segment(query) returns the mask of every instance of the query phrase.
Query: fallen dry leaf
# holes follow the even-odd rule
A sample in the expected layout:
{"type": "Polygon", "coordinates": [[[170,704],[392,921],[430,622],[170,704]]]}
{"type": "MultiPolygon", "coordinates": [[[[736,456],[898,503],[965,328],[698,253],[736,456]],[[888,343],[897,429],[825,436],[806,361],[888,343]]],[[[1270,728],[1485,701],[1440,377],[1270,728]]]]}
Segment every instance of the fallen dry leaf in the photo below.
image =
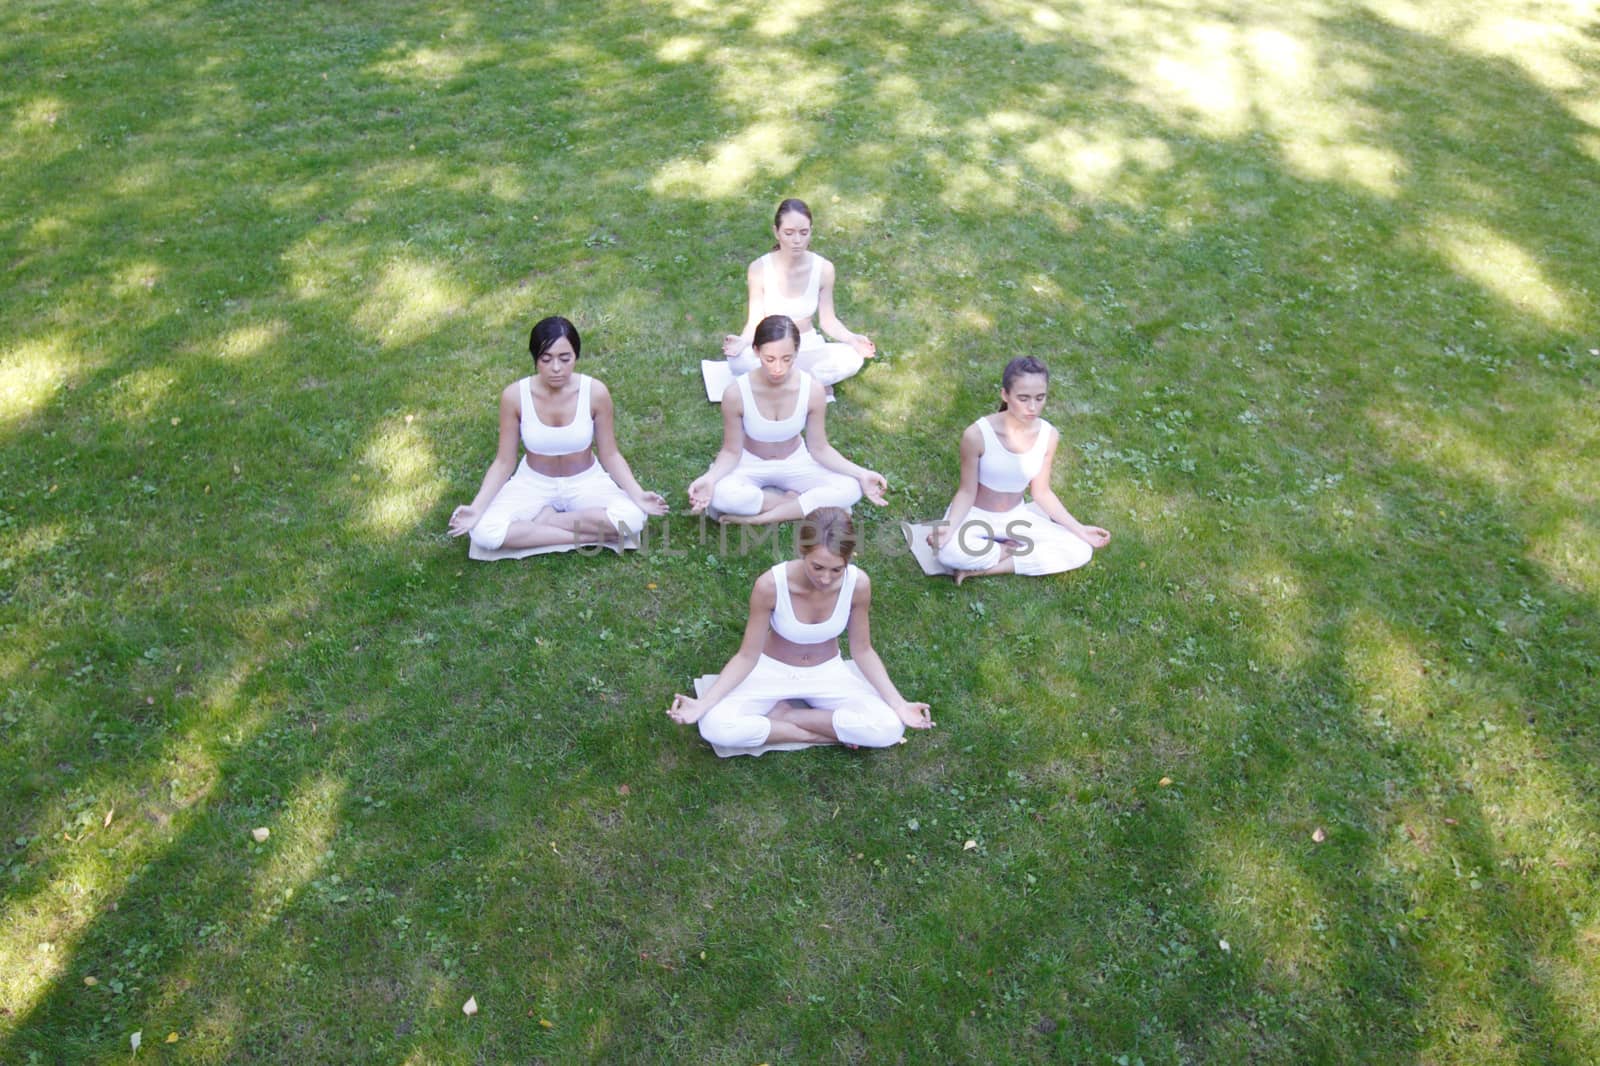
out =
{"type": "Polygon", "coordinates": [[[174,1031],[168,1034],[165,1040],[165,1043],[170,1044],[176,1043],[180,1038],[178,1032],[174,1031]]]}
{"type": "Polygon", "coordinates": [[[114,806],[108,810],[103,820],[103,828],[108,828],[112,821],[114,816],[115,810],[114,806]]]}
{"type": "Polygon", "coordinates": [[[963,851],[973,850],[977,848],[977,842],[973,839],[968,839],[963,846],[963,851]]]}
{"type": "Polygon", "coordinates": [[[1323,829],[1319,826],[1313,830],[1311,837],[1314,842],[1319,844],[1325,842],[1326,835],[1323,829]]]}
{"type": "Polygon", "coordinates": [[[627,796],[630,794],[631,790],[628,784],[625,783],[620,785],[618,791],[620,795],[627,796]]]}
{"type": "Polygon", "coordinates": [[[553,1023],[547,1019],[540,1017],[539,1024],[542,1028],[549,1029],[553,1029],[553,1023]]]}
{"type": "Polygon", "coordinates": [[[1220,939],[1218,942],[1219,949],[1225,953],[1231,953],[1231,946],[1226,939],[1220,939]]]}
{"type": "Polygon", "coordinates": [[[142,1031],[135,1031],[130,1036],[130,1043],[133,1053],[136,1054],[140,1047],[142,1042],[142,1031]]]}
{"type": "Polygon", "coordinates": [[[1167,776],[1162,776],[1158,782],[1158,786],[1163,788],[1168,787],[1173,783],[1172,779],[1167,776]]]}
{"type": "Polygon", "coordinates": [[[270,829],[266,827],[259,827],[252,830],[251,835],[256,842],[263,843],[269,839],[270,835],[270,829]]]}
{"type": "Polygon", "coordinates": [[[95,987],[99,983],[97,978],[91,975],[83,977],[83,984],[87,987],[95,987]]]}
{"type": "Polygon", "coordinates": [[[478,1013],[478,1005],[474,996],[468,999],[463,1005],[462,1010],[465,1015],[470,1017],[478,1013]]]}

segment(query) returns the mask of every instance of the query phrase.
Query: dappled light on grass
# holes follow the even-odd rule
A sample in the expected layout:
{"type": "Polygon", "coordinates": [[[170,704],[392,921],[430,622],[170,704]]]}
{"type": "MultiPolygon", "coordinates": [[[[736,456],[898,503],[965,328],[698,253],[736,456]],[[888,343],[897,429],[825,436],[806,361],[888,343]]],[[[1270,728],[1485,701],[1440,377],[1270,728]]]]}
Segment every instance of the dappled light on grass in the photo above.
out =
{"type": "Polygon", "coordinates": [[[1139,181],[1129,182],[1130,170],[1138,170],[1142,178],[1148,179],[1172,167],[1173,155],[1165,141],[1153,137],[1123,136],[1111,131],[1091,132],[1062,128],[1033,141],[1024,151],[1025,156],[1037,171],[1065,181],[1077,195],[1125,201],[1136,199],[1139,181]]]}
{"type": "Polygon", "coordinates": [[[412,423],[411,419],[392,416],[388,424],[378,430],[362,453],[361,465],[371,472],[372,487],[364,487],[366,498],[364,524],[368,531],[386,537],[395,537],[414,527],[441,497],[447,485],[440,474],[438,461],[426,437],[412,423]]]}
{"type": "Polygon", "coordinates": [[[1573,591],[1600,601],[1600,528],[1595,521],[1572,516],[1529,537],[1529,556],[1542,565],[1552,578],[1573,591]]]}
{"type": "Polygon", "coordinates": [[[71,350],[66,339],[58,333],[46,338],[28,340],[7,349],[0,356],[0,423],[12,423],[24,420],[45,408],[82,370],[81,357],[71,350]]]}
{"type": "Polygon", "coordinates": [[[679,160],[665,165],[651,182],[652,191],[662,196],[689,195],[718,199],[734,196],[759,178],[767,179],[789,176],[799,164],[798,144],[810,137],[797,120],[770,119],[755,122],[710,150],[705,158],[679,160]]]}
{"type": "Polygon", "coordinates": [[[1228,587],[1256,608],[1252,618],[1252,627],[1259,649],[1268,656],[1272,664],[1282,668],[1295,668],[1303,664],[1316,648],[1317,640],[1314,631],[1313,603],[1296,569],[1272,554],[1258,553],[1240,560],[1226,579],[1228,587]]]}
{"type": "Polygon", "coordinates": [[[1326,929],[1329,902],[1290,850],[1311,848],[1312,841],[1281,822],[1282,840],[1266,841],[1233,825],[1226,819],[1217,819],[1195,844],[1200,861],[1211,869],[1210,905],[1217,931],[1230,940],[1230,946],[1246,965],[1262,967],[1269,987],[1282,981],[1288,990],[1310,999],[1332,991],[1325,982],[1333,979],[1332,945],[1318,933],[1326,929]]]}
{"type": "Polygon", "coordinates": [[[266,322],[249,324],[229,331],[222,337],[217,345],[216,352],[219,357],[229,361],[242,361],[254,358],[286,335],[289,326],[281,319],[273,319],[266,322]]]}
{"type": "Polygon", "coordinates": [[[387,348],[418,342],[440,328],[446,320],[459,313],[468,301],[468,291],[446,273],[443,267],[408,256],[397,256],[382,268],[380,275],[369,287],[368,294],[354,316],[354,321],[387,348]]]}
{"type": "Polygon", "coordinates": [[[754,20],[753,28],[758,35],[769,38],[780,38],[818,27],[813,20],[827,12],[830,0],[768,0],[759,7],[760,17],[754,20]]]}
{"type": "Polygon", "coordinates": [[[1567,298],[1547,279],[1541,266],[1531,253],[1507,237],[1479,223],[1462,220],[1442,220],[1433,230],[1439,249],[1456,270],[1498,296],[1517,312],[1535,315],[1546,325],[1571,329],[1582,328],[1572,315],[1567,298]]]}
{"type": "Polygon", "coordinates": [[[1600,64],[1600,43],[1575,26],[1508,15],[1481,15],[1468,27],[1453,36],[1453,41],[1465,50],[1501,59],[1518,66],[1526,77],[1557,95],[1588,90],[1593,100],[1596,64],[1600,64]]]}

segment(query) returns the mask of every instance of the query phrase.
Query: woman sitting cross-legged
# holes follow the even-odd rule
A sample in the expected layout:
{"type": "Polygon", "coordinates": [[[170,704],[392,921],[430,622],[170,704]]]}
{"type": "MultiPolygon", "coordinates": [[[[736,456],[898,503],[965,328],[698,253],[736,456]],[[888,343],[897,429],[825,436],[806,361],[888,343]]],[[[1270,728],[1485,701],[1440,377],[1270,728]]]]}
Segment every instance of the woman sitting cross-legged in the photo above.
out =
{"type": "Polygon", "coordinates": [[[798,519],[825,505],[849,509],[862,495],[882,506],[887,485],[882,475],[846,460],[828,443],[825,426],[826,402],[821,385],[807,373],[794,368],[800,333],[791,318],[775,314],[760,321],[753,335],[759,366],[727,387],[721,405],[724,427],[722,446],[708,471],[688,487],[692,513],[710,509],[724,521],[757,525],[798,519]]]}
{"type": "Polygon", "coordinates": [[[748,373],[758,365],[753,332],[761,318],[782,314],[794,320],[801,334],[797,355],[799,365],[828,387],[856,373],[875,352],[875,345],[867,335],[853,333],[836,316],[834,297],[836,273],[833,263],[809,250],[813,225],[811,211],[803,201],[790,198],[780,203],[774,216],[773,232],[775,240],[773,249],[751,263],[747,269],[748,317],[742,333],[726,335],[722,348],[730,370],[736,375],[748,373]],[[826,342],[813,323],[819,324],[836,341],[826,342]]]}
{"type": "Polygon", "coordinates": [[[799,558],[778,564],[756,580],[742,643],[703,698],[676,694],[667,714],[678,724],[698,724],[701,735],[723,754],[758,754],[770,747],[842,743],[849,746],[885,747],[899,742],[906,727],[924,729],[932,726],[927,703],[907,702],[897,690],[872,644],[870,624],[871,585],[866,575],[849,562],[857,541],[848,511],[830,507],[816,510],[798,526],[799,558]],[[847,631],[854,670],[840,657],[838,635],[847,631]]]}
{"type": "Polygon", "coordinates": [[[529,338],[536,374],[508,385],[500,395],[498,450],[472,503],[455,508],[448,525],[451,536],[469,534],[474,546],[486,552],[582,544],[614,544],[642,530],[647,515],[663,515],[668,509],[663,496],[641,489],[615,442],[612,398],[603,383],[575,371],[582,343],[575,327],[565,318],[553,316],[537,322],[529,338]],[[519,438],[525,454],[518,463],[519,438]]]}
{"type": "Polygon", "coordinates": [[[943,520],[927,537],[941,564],[953,571],[958,585],[967,577],[1007,573],[1042,575],[1075,569],[1089,563],[1094,549],[1108,545],[1111,533],[1100,527],[1083,525],[1064,508],[1051,487],[1051,474],[1060,434],[1041,416],[1047,395],[1048,369],[1032,356],[1011,359],[1002,375],[1000,410],[977,420],[963,434],[960,446],[960,484],[943,520]],[[1029,489],[1044,517],[1024,506],[1024,491],[1029,489]]]}

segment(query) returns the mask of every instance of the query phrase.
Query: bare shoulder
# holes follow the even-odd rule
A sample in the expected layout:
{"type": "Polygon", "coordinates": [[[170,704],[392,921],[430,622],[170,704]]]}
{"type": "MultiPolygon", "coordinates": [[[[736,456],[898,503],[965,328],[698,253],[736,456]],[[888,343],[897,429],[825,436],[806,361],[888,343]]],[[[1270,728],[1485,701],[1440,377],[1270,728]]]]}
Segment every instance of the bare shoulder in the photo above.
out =
{"type": "Polygon", "coordinates": [[[828,284],[834,281],[836,273],[834,265],[831,261],[817,253],[812,252],[817,268],[821,271],[820,280],[823,284],[828,284]]]}
{"type": "Polygon", "coordinates": [[[503,410],[509,409],[520,413],[520,406],[521,378],[505,386],[500,397],[500,405],[503,410]]]}
{"type": "Polygon", "coordinates": [[[597,378],[590,376],[590,387],[591,407],[596,408],[603,406],[609,407],[612,401],[610,393],[604,383],[597,378]]]}
{"type": "Polygon", "coordinates": [[[753,587],[751,597],[752,608],[770,609],[776,606],[776,582],[774,571],[770,569],[761,573],[753,587]]]}
{"type": "Polygon", "coordinates": [[[871,581],[866,572],[858,568],[856,581],[852,597],[852,606],[865,606],[870,602],[871,594],[871,581]]]}

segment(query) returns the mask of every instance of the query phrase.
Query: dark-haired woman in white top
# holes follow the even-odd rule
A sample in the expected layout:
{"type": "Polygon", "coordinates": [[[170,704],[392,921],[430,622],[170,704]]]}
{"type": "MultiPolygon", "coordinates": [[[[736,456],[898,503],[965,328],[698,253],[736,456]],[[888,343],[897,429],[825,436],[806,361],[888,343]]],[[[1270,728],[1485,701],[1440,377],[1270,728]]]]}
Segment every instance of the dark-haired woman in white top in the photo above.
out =
{"type": "Polygon", "coordinates": [[[640,487],[615,442],[612,399],[604,384],[575,370],[582,343],[575,326],[562,316],[549,316],[535,325],[529,338],[536,374],[508,385],[501,393],[498,449],[472,502],[455,508],[448,525],[451,536],[469,535],[475,547],[485,552],[581,544],[613,543],[642,530],[647,515],[663,515],[668,509],[664,497],[640,487]],[[525,454],[518,462],[518,443],[525,454]]]}
{"type": "Polygon", "coordinates": [[[759,359],[758,369],[737,379],[725,390],[721,407],[724,425],[723,444],[708,471],[688,486],[692,513],[710,509],[726,522],[765,524],[798,519],[825,505],[849,509],[862,495],[882,506],[887,485],[882,475],[846,460],[828,441],[825,427],[826,401],[821,385],[794,365],[800,334],[790,318],[774,315],[760,321],[753,336],[759,359]]]}

